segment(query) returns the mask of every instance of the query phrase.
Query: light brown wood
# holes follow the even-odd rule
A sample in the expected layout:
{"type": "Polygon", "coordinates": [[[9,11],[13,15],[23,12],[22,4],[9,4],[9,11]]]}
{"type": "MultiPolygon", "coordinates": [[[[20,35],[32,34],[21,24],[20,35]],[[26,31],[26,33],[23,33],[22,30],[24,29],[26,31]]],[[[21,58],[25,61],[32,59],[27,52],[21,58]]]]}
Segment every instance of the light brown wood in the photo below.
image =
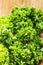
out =
{"type": "Polygon", "coordinates": [[[13,6],[18,6],[22,5],[22,0],[9,0],[9,3],[8,10],[11,10],[13,6]]]}
{"type": "Polygon", "coordinates": [[[0,15],[9,14],[13,6],[16,6],[27,5],[30,7],[35,7],[39,9],[42,9],[43,11],[43,0],[0,0],[0,15]]]}
{"type": "Polygon", "coordinates": [[[38,65],[43,65],[43,59],[41,60],[40,61],[38,65]]]}
{"type": "Polygon", "coordinates": [[[43,41],[43,33],[42,34],[41,32],[40,37],[43,41]]]}

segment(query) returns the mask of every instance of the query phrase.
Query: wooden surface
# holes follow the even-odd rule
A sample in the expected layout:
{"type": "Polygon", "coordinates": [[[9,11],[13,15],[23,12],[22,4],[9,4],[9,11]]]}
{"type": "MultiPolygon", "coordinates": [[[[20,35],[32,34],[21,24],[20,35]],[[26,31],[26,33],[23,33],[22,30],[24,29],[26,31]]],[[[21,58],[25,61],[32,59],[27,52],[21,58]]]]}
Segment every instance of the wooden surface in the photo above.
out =
{"type": "MultiPolygon", "coordinates": [[[[27,5],[30,7],[35,7],[40,9],[43,10],[43,0],[0,0],[0,15],[2,15],[9,14],[13,6],[16,6],[27,5]]],[[[43,63],[42,63],[38,65],[43,65],[43,63]]],[[[41,34],[41,39],[43,37],[41,34]]]]}
{"type": "Polygon", "coordinates": [[[31,7],[35,7],[43,10],[43,0],[0,0],[0,15],[9,14],[13,6],[18,6],[25,5],[25,4],[31,7]]]}
{"type": "Polygon", "coordinates": [[[43,65],[43,59],[41,60],[40,60],[38,65],[43,65]]]}

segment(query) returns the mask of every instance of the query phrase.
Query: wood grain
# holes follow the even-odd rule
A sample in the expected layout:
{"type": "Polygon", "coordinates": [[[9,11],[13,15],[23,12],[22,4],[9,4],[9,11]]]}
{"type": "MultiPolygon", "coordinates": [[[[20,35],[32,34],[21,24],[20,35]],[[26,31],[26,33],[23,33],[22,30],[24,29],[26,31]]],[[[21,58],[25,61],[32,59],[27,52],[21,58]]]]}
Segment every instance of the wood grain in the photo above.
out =
{"type": "Polygon", "coordinates": [[[16,6],[27,5],[30,7],[33,7],[43,10],[43,0],[0,0],[0,15],[9,14],[13,6],[16,6]]]}

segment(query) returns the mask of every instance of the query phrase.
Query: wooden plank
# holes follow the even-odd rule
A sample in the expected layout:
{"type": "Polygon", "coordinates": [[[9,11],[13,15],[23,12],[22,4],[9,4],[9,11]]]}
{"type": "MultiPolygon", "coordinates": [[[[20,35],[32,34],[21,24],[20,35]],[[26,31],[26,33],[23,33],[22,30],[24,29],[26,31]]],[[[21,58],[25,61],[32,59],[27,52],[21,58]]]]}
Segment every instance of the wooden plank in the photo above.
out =
{"type": "Polygon", "coordinates": [[[41,9],[43,9],[43,0],[0,0],[0,15],[9,14],[13,6],[16,6],[27,5],[31,7],[35,7],[41,9]]]}
{"type": "Polygon", "coordinates": [[[31,0],[30,5],[32,7],[40,8],[41,4],[41,0],[31,0]]]}
{"type": "Polygon", "coordinates": [[[43,9],[43,0],[24,0],[24,4],[30,6],[30,7],[34,7],[39,9],[43,9]]]}
{"type": "Polygon", "coordinates": [[[9,13],[8,12],[8,8],[9,6],[8,5],[9,1],[7,0],[3,0],[2,3],[2,15],[9,13]]]}
{"type": "Polygon", "coordinates": [[[23,4],[23,0],[9,0],[9,5],[8,9],[9,11],[13,8],[11,7],[17,6],[21,6],[23,4]]]}
{"type": "Polygon", "coordinates": [[[24,0],[23,3],[23,5],[29,5],[30,4],[30,0],[24,0]]]}
{"type": "Polygon", "coordinates": [[[11,9],[12,9],[13,6],[21,6],[23,2],[23,0],[0,0],[0,15],[9,14],[11,9]]]}
{"type": "Polygon", "coordinates": [[[2,13],[1,14],[2,11],[2,0],[0,0],[0,16],[2,13]]]}

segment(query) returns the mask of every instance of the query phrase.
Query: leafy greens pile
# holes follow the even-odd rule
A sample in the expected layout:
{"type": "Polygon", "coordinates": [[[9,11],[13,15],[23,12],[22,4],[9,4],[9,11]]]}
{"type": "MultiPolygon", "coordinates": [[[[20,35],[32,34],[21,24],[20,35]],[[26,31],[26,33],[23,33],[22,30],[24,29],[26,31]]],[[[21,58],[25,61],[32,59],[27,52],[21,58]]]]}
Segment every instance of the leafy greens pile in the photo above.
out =
{"type": "Polygon", "coordinates": [[[9,63],[9,53],[7,48],[5,47],[3,46],[5,45],[0,44],[0,65],[8,65],[9,63]]]}
{"type": "Polygon", "coordinates": [[[43,11],[39,10],[35,8],[30,8],[27,6],[23,6],[21,7],[14,7],[12,10],[10,15],[6,16],[1,16],[0,19],[0,65],[38,65],[40,59],[43,58],[43,41],[40,37],[39,35],[42,33],[43,33],[43,11]]]}

